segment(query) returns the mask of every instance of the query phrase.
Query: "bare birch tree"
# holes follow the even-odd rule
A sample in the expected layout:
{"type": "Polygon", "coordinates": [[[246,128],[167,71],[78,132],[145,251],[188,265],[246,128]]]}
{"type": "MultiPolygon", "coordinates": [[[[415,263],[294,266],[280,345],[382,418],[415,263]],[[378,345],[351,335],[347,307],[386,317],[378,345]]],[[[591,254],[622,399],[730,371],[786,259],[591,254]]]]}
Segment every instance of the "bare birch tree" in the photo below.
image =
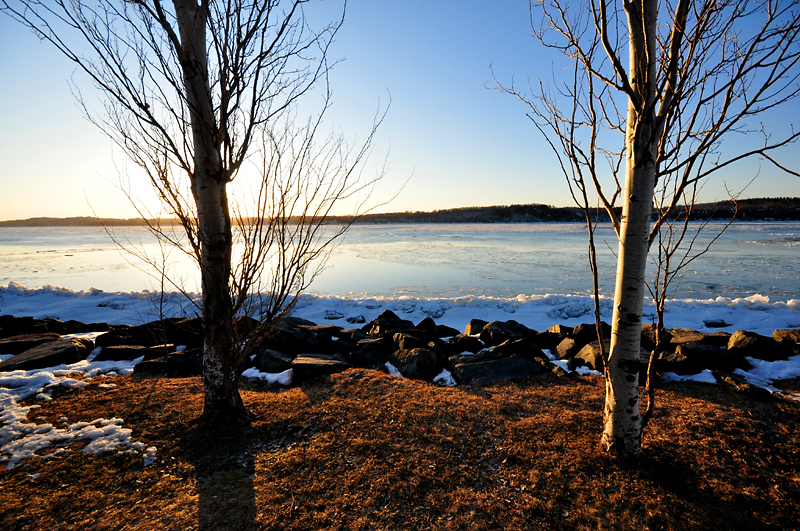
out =
{"type": "Polygon", "coordinates": [[[235,315],[249,309],[269,323],[283,314],[317,271],[314,261],[346,227],[330,228],[324,222],[333,205],[346,199],[363,207],[363,194],[373,180],[358,173],[372,139],[371,134],[360,148],[351,149],[338,137],[320,138],[321,117],[330,102],[327,83],[329,47],[344,18],[344,2],[340,19],[319,27],[312,27],[304,11],[311,0],[266,0],[259,2],[215,0],[52,0],[0,0],[0,9],[48,41],[87,74],[106,99],[103,116],[86,113],[149,179],[168,213],[177,217],[183,231],[182,238],[158,223],[149,227],[161,237],[180,245],[200,266],[204,344],[203,374],[205,393],[204,419],[228,424],[246,421],[249,416],[239,395],[238,382],[247,353],[234,325],[235,315]],[[325,97],[322,111],[309,121],[295,119],[298,100],[320,84],[325,97]],[[232,205],[229,186],[245,167],[254,166],[259,174],[258,183],[232,205]],[[241,249],[233,261],[235,234],[241,249]]]}
{"type": "Polygon", "coordinates": [[[522,98],[531,108],[530,116],[549,137],[578,144],[580,151],[570,147],[561,151],[572,166],[585,168],[598,154],[623,153],[625,172],[618,172],[613,163],[602,174],[588,173],[596,194],[607,211],[619,239],[610,355],[606,377],[606,396],[601,449],[621,459],[637,459],[641,452],[642,417],[639,408],[638,375],[647,254],[662,225],[680,205],[686,191],[698,182],[749,157],[760,157],[786,170],[775,158],[780,149],[794,142],[800,134],[793,130],[772,132],[757,122],[800,94],[800,8],[793,1],[707,0],[629,0],[617,3],[604,0],[571,3],[554,0],[542,0],[530,7],[534,34],[544,46],[564,55],[576,72],[553,93],[541,81],[524,94],[513,86],[500,88],[522,98]],[[654,214],[653,197],[657,180],[672,178],[677,185],[663,208],[654,214]],[[746,148],[727,149],[723,141],[738,133],[750,144],[746,148]],[[597,149],[597,138],[606,140],[611,149],[597,149]],[[621,199],[621,216],[614,210],[616,198],[621,199]]]}

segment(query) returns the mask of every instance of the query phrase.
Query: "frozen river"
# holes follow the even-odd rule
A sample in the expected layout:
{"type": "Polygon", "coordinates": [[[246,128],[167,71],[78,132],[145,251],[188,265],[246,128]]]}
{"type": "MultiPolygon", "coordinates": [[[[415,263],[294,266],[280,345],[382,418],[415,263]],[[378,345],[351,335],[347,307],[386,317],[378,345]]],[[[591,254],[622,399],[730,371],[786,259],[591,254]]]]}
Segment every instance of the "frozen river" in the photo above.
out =
{"type": "MultiPolygon", "coordinates": [[[[591,281],[587,260],[587,237],[582,224],[552,223],[522,224],[403,224],[354,226],[333,253],[325,269],[312,286],[310,292],[342,296],[427,297],[457,297],[469,295],[509,298],[519,295],[584,295],[590,293],[591,281]]],[[[160,282],[152,276],[152,268],[118,248],[102,229],[76,227],[68,228],[0,228],[0,286],[13,282],[29,287],[52,285],[78,290],[98,289],[120,291],[159,290],[160,282]]],[[[800,223],[736,223],[715,243],[710,252],[693,263],[677,284],[676,298],[706,299],[720,296],[735,298],[759,294],[774,300],[800,299],[800,223]]],[[[616,240],[610,225],[600,226],[597,236],[600,259],[601,282],[604,294],[611,295],[614,279],[616,240]]],[[[145,228],[117,228],[115,235],[159,260],[163,251],[145,228]]],[[[190,261],[164,248],[178,275],[190,289],[196,289],[197,272],[190,261]]],[[[711,224],[700,237],[701,245],[722,227],[711,224]]]]}

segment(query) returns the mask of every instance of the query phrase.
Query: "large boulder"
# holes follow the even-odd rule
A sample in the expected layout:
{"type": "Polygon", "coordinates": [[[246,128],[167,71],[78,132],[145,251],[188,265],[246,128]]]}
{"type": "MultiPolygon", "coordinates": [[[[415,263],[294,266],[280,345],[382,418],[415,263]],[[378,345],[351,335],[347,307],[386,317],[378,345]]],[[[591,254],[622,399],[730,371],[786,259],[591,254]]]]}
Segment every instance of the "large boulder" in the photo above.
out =
{"type": "Polygon", "coordinates": [[[565,336],[572,334],[574,329],[573,327],[567,326],[562,324],[558,324],[552,326],[547,329],[547,332],[553,333],[558,335],[565,336]]]}
{"type": "Polygon", "coordinates": [[[19,335],[0,340],[0,354],[8,355],[9,354],[16,355],[21,353],[40,344],[60,340],[61,336],[56,333],[45,333],[43,334],[35,334],[19,335]]]}
{"type": "Polygon", "coordinates": [[[436,338],[452,337],[461,333],[457,330],[445,325],[437,325],[431,317],[427,317],[416,325],[416,329],[420,331],[425,337],[436,338]]]}
{"type": "Polygon", "coordinates": [[[534,337],[534,340],[539,347],[539,348],[554,351],[558,348],[556,347],[569,335],[548,331],[540,332],[534,337]]]}
{"type": "Polygon", "coordinates": [[[800,328],[795,328],[793,329],[778,329],[774,331],[771,337],[775,340],[786,345],[789,345],[793,347],[791,344],[800,344],[800,328]]]}
{"type": "Polygon", "coordinates": [[[57,319],[35,319],[32,317],[16,317],[9,315],[2,315],[0,318],[0,339],[21,335],[52,333],[63,335],[88,332],[102,332],[110,330],[110,326],[105,323],[91,323],[87,324],[74,320],[63,322],[57,319]]]}
{"type": "Polygon", "coordinates": [[[759,359],[770,361],[786,359],[793,353],[787,344],[779,342],[772,338],[755,333],[742,330],[737,330],[730,338],[728,344],[728,353],[733,355],[753,357],[759,359]]]}
{"type": "Polygon", "coordinates": [[[483,349],[484,347],[483,343],[477,338],[472,336],[459,334],[447,340],[446,345],[446,350],[451,354],[459,354],[463,352],[467,352],[476,353],[483,349]]]}
{"type": "Polygon", "coordinates": [[[535,337],[537,332],[513,320],[507,321],[493,321],[484,326],[480,334],[480,338],[486,346],[496,346],[509,340],[518,340],[526,337],[531,338],[535,337]]]}
{"type": "Polygon", "coordinates": [[[529,360],[515,354],[510,356],[502,356],[497,353],[486,351],[475,355],[456,355],[448,359],[448,365],[455,380],[462,384],[484,384],[503,381],[522,379],[549,371],[545,364],[529,360]]]}
{"type": "Polygon", "coordinates": [[[275,350],[292,356],[309,351],[308,342],[316,335],[313,331],[303,327],[293,327],[282,324],[270,331],[267,337],[262,341],[261,346],[271,350],[275,350]]]}
{"type": "Polygon", "coordinates": [[[313,353],[304,353],[299,355],[292,361],[291,366],[293,373],[293,383],[298,384],[316,377],[325,376],[344,371],[352,366],[337,355],[332,355],[313,353]]]}
{"type": "Polygon", "coordinates": [[[168,318],[132,327],[120,327],[100,336],[95,341],[99,347],[127,345],[152,346],[171,343],[178,345],[184,345],[188,348],[200,348],[203,344],[202,323],[200,318],[168,318]]]}
{"type": "Polygon", "coordinates": [[[371,336],[369,336],[358,329],[344,329],[340,330],[336,336],[341,340],[344,340],[354,344],[357,344],[360,340],[370,339],[371,336]]]}
{"type": "Polygon", "coordinates": [[[92,340],[72,338],[72,339],[46,342],[33,347],[5,361],[0,364],[0,371],[27,370],[40,369],[65,364],[72,364],[87,358],[93,348],[92,340]]]}
{"type": "Polygon", "coordinates": [[[138,363],[134,367],[134,374],[140,375],[176,378],[180,378],[198,376],[202,374],[202,348],[194,348],[181,353],[175,353],[138,363]]]}
{"type": "Polygon", "coordinates": [[[262,372],[269,373],[278,373],[283,372],[289,369],[293,360],[291,356],[275,350],[268,349],[261,347],[256,347],[253,352],[253,359],[255,368],[262,372]]]}
{"type": "Polygon", "coordinates": [[[686,343],[698,343],[703,340],[704,334],[693,329],[679,328],[675,328],[673,329],[669,329],[669,340],[670,344],[675,346],[686,343]]]}
{"type": "Polygon", "coordinates": [[[422,380],[431,380],[442,371],[443,363],[443,358],[441,354],[427,348],[415,348],[406,350],[397,350],[390,355],[389,360],[400,372],[404,376],[408,378],[422,380]]]}
{"type": "Polygon", "coordinates": [[[732,372],[736,369],[749,370],[753,367],[744,357],[730,354],[724,349],[705,344],[698,341],[678,345],[675,352],[666,352],[662,354],[657,363],[658,371],[663,372],[669,371],[681,375],[697,374],[706,369],[717,371],[732,372]]]}
{"type": "Polygon", "coordinates": [[[362,331],[373,337],[390,337],[397,332],[414,331],[417,329],[411,321],[401,319],[395,314],[389,310],[385,310],[375,319],[362,327],[362,331]]]}
{"type": "MultiPolygon", "coordinates": [[[[604,364],[601,350],[598,341],[593,341],[582,348],[574,357],[583,361],[585,365],[596,371],[603,372],[604,364]]],[[[605,339],[604,343],[607,352],[610,348],[610,339],[605,339]]]]}
{"type": "Polygon", "coordinates": [[[557,346],[553,354],[559,359],[566,359],[573,358],[584,347],[579,344],[573,339],[568,337],[563,339],[557,346]]]}
{"type": "Polygon", "coordinates": [[[497,346],[489,348],[489,351],[507,357],[513,355],[517,355],[533,361],[537,359],[542,360],[548,360],[546,355],[531,338],[525,338],[514,340],[509,340],[497,346]]]}
{"type": "Polygon", "coordinates": [[[465,329],[464,335],[472,336],[480,334],[488,323],[489,322],[479,319],[471,319],[468,323],[465,329]]]}
{"type": "Polygon", "coordinates": [[[358,347],[358,348],[347,355],[346,359],[352,366],[361,368],[370,369],[386,372],[386,357],[378,350],[368,345],[358,347]]]}
{"type": "Polygon", "coordinates": [[[120,345],[118,346],[111,346],[103,347],[98,355],[94,359],[94,361],[110,361],[133,360],[143,356],[145,360],[154,359],[166,355],[175,350],[173,345],[170,346],[173,348],[167,349],[165,345],[160,348],[154,348],[135,345],[120,345]]]}
{"type": "MultiPolygon", "coordinates": [[[[581,348],[590,343],[597,341],[597,329],[595,323],[584,323],[576,326],[573,330],[571,337],[581,348]]],[[[601,322],[601,329],[604,340],[610,339],[611,335],[611,329],[610,325],[604,322],[601,322]]]]}

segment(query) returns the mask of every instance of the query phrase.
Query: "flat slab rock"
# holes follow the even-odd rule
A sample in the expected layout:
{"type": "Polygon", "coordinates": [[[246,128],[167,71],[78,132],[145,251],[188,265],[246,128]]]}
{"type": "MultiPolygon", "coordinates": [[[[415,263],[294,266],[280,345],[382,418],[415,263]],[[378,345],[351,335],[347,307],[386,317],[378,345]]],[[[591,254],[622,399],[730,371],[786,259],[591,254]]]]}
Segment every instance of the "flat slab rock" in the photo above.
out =
{"type": "Polygon", "coordinates": [[[202,375],[202,349],[194,349],[181,353],[176,353],[141,362],[134,366],[134,373],[140,375],[180,378],[202,375]]]}
{"type": "Polygon", "coordinates": [[[16,355],[21,353],[40,344],[60,340],[61,336],[56,333],[44,333],[40,334],[31,334],[19,335],[0,340],[0,354],[9,355],[7,354],[16,355]]]}
{"type": "Polygon", "coordinates": [[[292,362],[291,366],[294,376],[293,380],[297,383],[321,376],[325,376],[344,371],[352,366],[335,355],[317,354],[307,354],[299,354],[292,362]]]}
{"type": "Polygon", "coordinates": [[[472,356],[460,355],[458,360],[453,367],[452,374],[456,381],[461,384],[484,384],[510,380],[522,379],[548,371],[542,364],[528,360],[516,354],[507,357],[497,358],[478,355],[472,356]]]}
{"type": "Polygon", "coordinates": [[[40,369],[65,364],[71,364],[86,359],[94,347],[92,340],[73,338],[72,339],[53,341],[43,343],[0,363],[0,371],[27,370],[40,369]]]}

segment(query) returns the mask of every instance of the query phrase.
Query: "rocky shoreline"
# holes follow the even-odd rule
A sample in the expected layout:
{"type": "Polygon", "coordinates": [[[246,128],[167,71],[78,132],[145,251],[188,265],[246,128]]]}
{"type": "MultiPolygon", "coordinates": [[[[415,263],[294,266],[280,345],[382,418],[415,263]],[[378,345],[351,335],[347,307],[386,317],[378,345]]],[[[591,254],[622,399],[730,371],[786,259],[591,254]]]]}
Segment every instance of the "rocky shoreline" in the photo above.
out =
{"type": "MultiPolygon", "coordinates": [[[[437,323],[429,317],[416,324],[387,310],[371,322],[351,318],[349,325],[362,325],[356,329],[329,324],[320,325],[297,317],[284,318],[252,352],[245,376],[277,374],[291,370],[292,385],[355,367],[400,374],[404,377],[438,383],[482,384],[527,378],[549,372],[563,377],[575,371],[604,371],[594,324],[582,324],[575,327],[556,325],[540,333],[513,320],[488,322],[472,318],[463,332],[437,323]]],[[[94,353],[93,361],[142,359],[135,367],[133,373],[156,377],[184,377],[200,375],[202,368],[202,326],[199,318],[169,318],[137,326],[5,316],[0,316],[0,354],[13,355],[0,363],[0,371],[31,370],[79,362],[94,353]],[[94,340],[69,336],[99,331],[94,340]]],[[[783,360],[800,353],[800,329],[778,329],[769,337],[746,331],[705,333],[689,329],[668,329],[668,345],[656,363],[656,374],[693,375],[709,369],[718,380],[748,391],[759,391],[734,372],[754,368],[748,358],[770,361],[783,360]]],[[[649,352],[654,348],[655,326],[650,324],[642,326],[642,354],[640,360],[640,382],[644,384],[649,352]]],[[[244,335],[256,322],[242,317],[236,323],[244,335]]],[[[610,337],[610,328],[604,323],[604,337],[610,337]]],[[[725,327],[726,323],[705,323],[725,327]]]]}

